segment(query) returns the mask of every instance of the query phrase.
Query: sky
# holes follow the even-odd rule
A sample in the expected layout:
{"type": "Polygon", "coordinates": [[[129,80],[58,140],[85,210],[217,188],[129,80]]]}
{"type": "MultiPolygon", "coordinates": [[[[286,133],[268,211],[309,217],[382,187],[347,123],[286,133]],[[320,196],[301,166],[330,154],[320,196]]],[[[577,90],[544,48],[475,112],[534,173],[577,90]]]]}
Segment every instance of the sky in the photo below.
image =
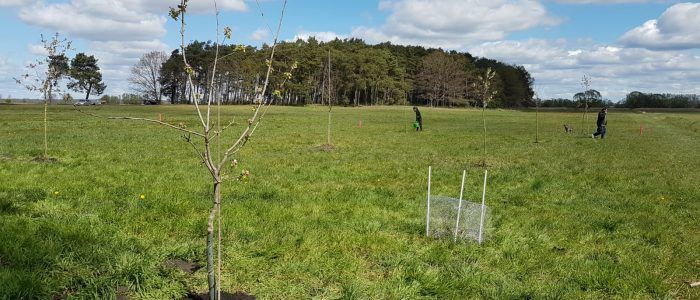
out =
{"type": "MultiPolygon", "coordinates": [[[[580,82],[584,75],[591,77],[591,87],[599,91],[607,100],[618,101],[631,91],[700,94],[700,3],[656,0],[320,0],[288,0],[281,36],[284,41],[315,36],[320,40],[355,37],[373,43],[389,41],[395,44],[417,45],[469,52],[473,55],[525,66],[535,79],[535,91],[542,98],[570,98],[582,89],[580,82]]],[[[156,50],[169,52],[177,48],[180,42],[179,25],[167,17],[168,7],[178,5],[179,0],[0,0],[0,97],[40,98],[16,84],[13,78],[25,73],[25,66],[41,55],[40,36],[59,33],[73,41],[73,54],[83,52],[97,57],[107,85],[106,94],[119,94],[129,91],[128,77],[130,69],[144,53],[156,50]]],[[[221,25],[233,28],[233,43],[259,45],[272,42],[270,28],[274,28],[281,10],[282,0],[218,0],[221,25]]],[[[216,24],[212,0],[190,0],[186,40],[216,40],[216,24]]]]}

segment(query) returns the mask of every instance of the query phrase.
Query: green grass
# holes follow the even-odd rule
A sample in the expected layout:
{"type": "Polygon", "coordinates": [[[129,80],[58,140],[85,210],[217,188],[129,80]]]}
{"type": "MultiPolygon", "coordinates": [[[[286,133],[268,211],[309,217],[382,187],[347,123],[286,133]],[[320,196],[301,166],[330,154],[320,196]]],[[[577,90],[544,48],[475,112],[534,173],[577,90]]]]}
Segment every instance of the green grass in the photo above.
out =
{"type": "MultiPolygon", "coordinates": [[[[329,153],[317,147],[325,142],[327,116],[325,107],[273,107],[248,147],[236,157],[241,165],[232,174],[248,168],[253,176],[248,184],[230,180],[224,185],[224,291],[244,291],[264,299],[316,299],[615,298],[700,298],[700,288],[690,289],[686,281],[700,281],[700,153],[700,114],[610,112],[607,140],[594,140],[581,136],[580,113],[540,112],[540,144],[534,144],[534,112],[487,110],[489,183],[486,203],[492,208],[491,231],[484,245],[426,238],[424,231],[427,166],[433,165],[433,194],[457,197],[462,169],[469,171],[465,198],[477,201],[480,197],[481,127],[480,110],[423,109],[425,132],[411,132],[412,114],[410,108],[388,107],[352,109],[335,107],[333,140],[338,149],[329,153]],[[576,135],[564,135],[563,123],[576,125],[576,135]],[[640,137],[638,127],[642,124],[653,133],[640,137]]],[[[95,119],[59,106],[50,107],[49,153],[58,160],[49,163],[32,160],[42,153],[42,115],[40,105],[0,106],[0,299],[43,298],[115,298],[117,287],[127,288],[130,299],[174,299],[192,291],[206,291],[205,269],[191,275],[162,266],[167,259],[182,259],[205,264],[206,219],[211,199],[211,178],[179,133],[156,125],[95,119]]],[[[104,107],[97,113],[153,117],[162,112],[168,121],[196,126],[193,109],[186,106],[138,107],[104,107]]],[[[249,106],[223,108],[223,120],[244,120],[250,112],[249,106]]]]}

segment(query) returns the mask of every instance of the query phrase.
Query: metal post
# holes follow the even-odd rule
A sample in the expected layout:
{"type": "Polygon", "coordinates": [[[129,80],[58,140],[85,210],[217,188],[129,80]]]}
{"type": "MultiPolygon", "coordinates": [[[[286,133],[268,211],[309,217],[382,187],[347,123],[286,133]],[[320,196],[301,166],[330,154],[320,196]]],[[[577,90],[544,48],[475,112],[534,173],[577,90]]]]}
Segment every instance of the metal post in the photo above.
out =
{"type": "Polygon", "coordinates": [[[428,181],[428,186],[427,201],[427,205],[426,224],[426,236],[429,236],[430,213],[430,208],[431,186],[431,174],[432,168],[433,167],[429,166],[428,181]]]}
{"type": "Polygon", "coordinates": [[[460,221],[462,204],[464,188],[465,181],[466,175],[466,170],[464,170],[463,173],[459,200],[458,211],[457,215],[455,231],[454,236],[454,241],[456,242],[458,234],[460,221]]]}
{"type": "Polygon", "coordinates": [[[487,178],[488,170],[485,170],[482,197],[481,215],[480,220],[479,232],[478,239],[478,243],[480,244],[482,243],[483,231],[485,212],[485,198],[486,190],[487,178]]]}

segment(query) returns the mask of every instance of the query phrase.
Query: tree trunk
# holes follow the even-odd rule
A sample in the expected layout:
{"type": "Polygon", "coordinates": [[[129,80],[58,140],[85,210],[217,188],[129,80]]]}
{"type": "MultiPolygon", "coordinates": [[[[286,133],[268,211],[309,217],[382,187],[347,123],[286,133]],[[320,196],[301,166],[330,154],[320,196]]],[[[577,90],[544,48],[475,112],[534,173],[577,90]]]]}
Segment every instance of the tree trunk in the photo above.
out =
{"type": "Polygon", "coordinates": [[[324,79],[322,80],[321,93],[321,105],[323,105],[325,104],[324,100],[325,88],[325,78],[326,78],[324,74],[324,79]]]}
{"type": "Polygon", "coordinates": [[[156,91],[156,97],[157,97],[156,99],[158,104],[160,104],[162,100],[162,93],[161,95],[160,91],[156,91]]]}
{"type": "Polygon", "coordinates": [[[53,98],[52,91],[52,87],[50,83],[49,84],[48,91],[48,95],[46,96],[49,96],[45,99],[48,99],[48,103],[51,104],[52,102],[52,96],[53,98]]]}
{"type": "Polygon", "coordinates": [[[44,158],[48,158],[48,104],[50,103],[51,99],[51,98],[52,89],[49,83],[48,89],[44,89],[49,91],[47,96],[45,92],[44,111],[44,158]]]}
{"type": "Polygon", "coordinates": [[[384,97],[384,99],[382,105],[386,105],[388,98],[388,88],[385,88],[384,97]]]}
{"type": "Polygon", "coordinates": [[[214,223],[217,211],[220,205],[221,194],[220,191],[220,182],[215,179],[214,182],[214,203],[209,215],[207,231],[207,248],[206,252],[207,258],[207,269],[208,279],[209,295],[210,299],[217,299],[217,292],[218,288],[215,274],[214,261],[214,223]]]}
{"type": "Polygon", "coordinates": [[[354,106],[357,107],[358,105],[358,98],[359,94],[358,96],[359,91],[358,91],[357,87],[355,87],[354,96],[354,106]]]}
{"type": "Polygon", "coordinates": [[[170,100],[171,104],[174,104],[179,103],[178,95],[177,90],[178,89],[176,86],[172,88],[170,96],[170,100]]]}
{"type": "Polygon", "coordinates": [[[332,145],[331,142],[331,108],[329,107],[328,115],[328,119],[327,136],[327,145],[332,145]]]}
{"type": "Polygon", "coordinates": [[[85,100],[88,100],[89,98],[90,92],[91,94],[92,84],[89,84],[87,91],[85,100]]]}
{"type": "Polygon", "coordinates": [[[48,106],[48,102],[46,99],[44,102],[44,158],[48,158],[48,132],[47,134],[48,128],[48,122],[47,118],[48,106]]]}

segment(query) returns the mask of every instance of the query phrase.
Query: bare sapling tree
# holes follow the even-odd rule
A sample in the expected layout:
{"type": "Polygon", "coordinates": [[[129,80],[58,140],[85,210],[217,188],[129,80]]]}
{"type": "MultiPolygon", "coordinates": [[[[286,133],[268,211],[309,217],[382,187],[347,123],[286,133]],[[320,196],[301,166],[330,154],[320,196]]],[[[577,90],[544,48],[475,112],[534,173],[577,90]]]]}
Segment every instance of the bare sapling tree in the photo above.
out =
{"type": "MultiPolygon", "coordinates": [[[[223,134],[235,125],[233,121],[222,127],[220,114],[221,98],[216,72],[219,61],[219,44],[221,44],[219,21],[219,12],[216,0],[213,0],[216,14],[216,32],[217,39],[215,56],[209,83],[210,90],[204,100],[201,94],[195,94],[193,103],[197,118],[199,130],[189,129],[183,124],[176,125],[157,120],[144,118],[117,116],[101,116],[76,108],[79,111],[91,116],[115,120],[128,120],[148,122],[162,125],[182,132],[184,141],[192,147],[210,174],[213,186],[212,206],[207,219],[207,233],[206,246],[208,293],[210,299],[221,299],[221,293],[221,207],[222,201],[221,188],[226,176],[225,171],[226,167],[232,160],[234,165],[238,161],[233,159],[249,142],[261,123],[274,100],[282,97],[279,89],[273,91],[271,97],[267,97],[270,78],[273,71],[273,63],[287,3],[287,0],[283,1],[280,17],[269,57],[265,62],[267,66],[267,70],[262,88],[256,90],[252,115],[246,122],[244,127],[230,142],[224,145],[223,134]],[[215,272],[215,250],[214,243],[216,237],[218,241],[215,272]],[[217,112],[216,121],[212,116],[212,106],[216,106],[217,112]],[[215,224],[218,220],[218,230],[215,237],[215,224]]],[[[171,18],[180,23],[180,47],[187,77],[187,84],[190,89],[194,88],[193,77],[196,71],[189,65],[186,51],[185,36],[187,7],[189,0],[181,0],[179,5],[175,8],[171,8],[169,14],[171,18]]],[[[296,61],[287,72],[282,73],[284,79],[279,85],[280,90],[292,76],[292,73],[297,67],[296,61]]],[[[224,39],[231,39],[231,29],[226,26],[223,30],[224,39]]],[[[247,169],[239,178],[246,178],[250,175],[247,169]]],[[[244,51],[245,47],[235,47],[239,51],[244,51]]]]}
{"type": "Polygon", "coordinates": [[[582,124],[581,128],[583,129],[584,128],[583,124],[585,124],[586,131],[583,133],[586,134],[589,132],[589,126],[587,123],[587,113],[589,104],[588,103],[588,99],[591,82],[591,78],[587,75],[584,75],[581,80],[581,84],[584,89],[583,101],[584,109],[582,120],[582,124]]]}
{"type": "Polygon", "coordinates": [[[497,91],[494,87],[494,82],[496,74],[494,70],[489,67],[486,71],[485,74],[479,75],[479,85],[482,103],[482,110],[483,132],[483,166],[486,167],[487,165],[486,158],[487,160],[487,131],[485,113],[487,107],[497,93],[497,91]]]}
{"type": "Polygon", "coordinates": [[[137,94],[142,95],[145,99],[160,103],[162,98],[160,79],[160,70],[168,58],[167,54],[161,51],[154,51],[144,54],[131,69],[128,81],[131,85],[131,87],[137,94]]]}
{"type": "Polygon", "coordinates": [[[31,63],[26,66],[27,72],[18,78],[14,78],[16,83],[24,87],[31,92],[38,92],[42,94],[44,102],[44,147],[43,158],[48,159],[48,105],[52,102],[53,92],[60,92],[59,81],[69,73],[69,60],[66,54],[71,48],[71,41],[65,38],[61,38],[57,32],[48,40],[41,34],[41,41],[44,52],[44,56],[31,63]]]}

